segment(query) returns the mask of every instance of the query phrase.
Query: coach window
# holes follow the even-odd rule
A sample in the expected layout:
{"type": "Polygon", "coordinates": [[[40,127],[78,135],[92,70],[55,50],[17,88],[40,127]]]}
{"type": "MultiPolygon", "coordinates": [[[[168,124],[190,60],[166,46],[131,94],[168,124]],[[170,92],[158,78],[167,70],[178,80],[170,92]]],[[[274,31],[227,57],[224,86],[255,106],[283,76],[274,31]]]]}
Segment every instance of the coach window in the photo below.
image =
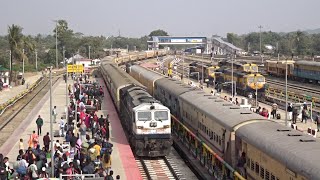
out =
{"type": "Polygon", "coordinates": [[[259,163],[256,162],[255,167],[255,171],[258,175],[259,174],[260,166],[259,168],[259,163]]]}
{"type": "Polygon", "coordinates": [[[260,176],[263,180],[265,176],[264,171],[264,169],[261,165],[260,168],[260,176]]]}
{"type": "Polygon", "coordinates": [[[254,171],[255,164],[252,160],[251,163],[251,170],[254,171]]]}
{"type": "Polygon", "coordinates": [[[266,170],[265,176],[265,180],[270,180],[270,174],[268,170],[266,170]]]}
{"type": "Polygon", "coordinates": [[[275,176],[271,173],[271,180],[275,180],[275,176]]]}

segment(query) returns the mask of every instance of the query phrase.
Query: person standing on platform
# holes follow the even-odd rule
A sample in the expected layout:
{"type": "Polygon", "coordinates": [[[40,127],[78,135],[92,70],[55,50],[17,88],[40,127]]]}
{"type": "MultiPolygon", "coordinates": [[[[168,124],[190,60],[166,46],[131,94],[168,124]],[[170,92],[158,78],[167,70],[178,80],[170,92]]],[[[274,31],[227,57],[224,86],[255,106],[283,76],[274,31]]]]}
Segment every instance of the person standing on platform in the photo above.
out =
{"type": "Polygon", "coordinates": [[[39,115],[36,121],[38,131],[38,135],[41,135],[41,131],[43,124],[43,120],[40,115],[39,115]]]}
{"type": "Polygon", "coordinates": [[[118,180],[120,180],[120,175],[117,175],[116,178],[118,180]]]}
{"type": "Polygon", "coordinates": [[[80,138],[83,144],[84,143],[86,142],[86,124],[85,126],[84,121],[80,126],[79,133],[80,131],[80,138]]]}
{"type": "Polygon", "coordinates": [[[301,122],[305,121],[306,124],[307,122],[307,117],[308,119],[307,110],[304,108],[303,107],[302,114],[302,118],[301,122]]]}
{"type": "Polygon", "coordinates": [[[57,112],[56,107],[55,105],[52,111],[53,121],[53,123],[56,123],[57,112]]]}
{"type": "Polygon", "coordinates": [[[64,137],[64,130],[65,122],[62,116],[59,124],[60,128],[61,135],[60,133],[61,138],[62,137],[64,137]]]}
{"type": "Polygon", "coordinates": [[[271,113],[273,117],[274,120],[277,114],[277,110],[278,106],[275,102],[272,106],[272,110],[271,113]]]}
{"type": "Polygon", "coordinates": [[[106,180],[114,180],[113,175],[113,171],[111,170],[109,175],[107,175],[106,180]]]}
{"type": "Polygon", "coordinates": [[[292,120],[293,108],[292,106],[294,105],[291,103],[290,103],[287,108],[288,116],[288,120],[292,120]]]}
{"type": "Polygon", "coordinates": [[[48,152],[51,140],[49,136],[49,132],[47,132],[47,133],[43,138],[44,145],[46,152],[48,152]]]}
{"type": "Polygon", "coordinates": [[[33,131],[33,134],[30,135],[30,138],[28,144],[29,142],[29,147],[34,148],[34,150],[37,146],[39,141],[38,139],[38,135],[34,132],[36,131],[33,131]]]}
{"type": "Polygon", "coordinates": [[[24,151],[25,150],[24,147],[23,139],[20,139],[19,142],[19,150],[23,150],[24,151]]]}
{"type": "Polygon", "coordinates": [[[109,172],[111,176],[111,170],[110,172],[111,168],[111,164],[112,162],[110,153],[106,151],[103,156],[103,167],[107,175],[109,175],[109,172]]]}
{"type": "Polygon", "coordinates": [[[72,88],[70,83],[68,86],[69,95],[70,93],[71,95],[71,88],[72,88]]]}
{"type": "Polygon", "coordinates": [[[316,119],[315,119],[317,126],[317,132],[319,132],[320,128],[320,112],[318,112],[317,116],[316,114],[316,119]]]}
{"type": "Polygon", "coordinates": [[[298,109],[297,108],[293,108],[292,115],[292,123],[295,124],[296,124],[296,122],[298,115],[298,109]]]}

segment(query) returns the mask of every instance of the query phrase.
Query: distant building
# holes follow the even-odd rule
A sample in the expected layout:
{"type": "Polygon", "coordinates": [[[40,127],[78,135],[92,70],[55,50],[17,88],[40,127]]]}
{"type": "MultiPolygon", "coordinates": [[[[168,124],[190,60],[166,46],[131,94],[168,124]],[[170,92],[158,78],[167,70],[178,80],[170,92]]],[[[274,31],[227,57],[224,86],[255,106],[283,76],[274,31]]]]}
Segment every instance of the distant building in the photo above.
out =
{"type": "Polygon", "coordinates": [[[2,82],[4,87],[5,86],[9,84],[9,70],[5,68],[1,65],[0,66],[0,79],[2,82]]]}
{"type": "Polygon", "coordinates": [[[221,37],[217,36],[213,36],[212,38],[213,50],[214,48],[213,53],[219,55],[225,55],[237,53],[235,54],[240,55],[244,55],[247,53],[242,49],[237,47],[230,43],[223,40],[222,39],[221,37]]]}

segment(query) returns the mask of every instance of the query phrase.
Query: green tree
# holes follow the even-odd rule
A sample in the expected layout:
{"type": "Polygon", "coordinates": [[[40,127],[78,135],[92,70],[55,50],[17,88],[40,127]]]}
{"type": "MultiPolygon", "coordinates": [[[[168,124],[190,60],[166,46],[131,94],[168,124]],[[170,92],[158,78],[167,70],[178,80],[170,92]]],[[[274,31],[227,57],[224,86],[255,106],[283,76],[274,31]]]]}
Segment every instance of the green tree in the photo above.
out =
{"type": "Polygon", "coordinates": [[[149,35],[149,37],[156,36],[169,36],[169,35],[166,31],[160,29],[152,31],[149,35]]]}
{"type": "Polygon", "coordinates": [[[9,45],[11,52],[11,65],[10,69],[11,69],[10,73],[9,84],[11,83],[12,79],[12,69],[13,61],[18,59],[22,59],[23,55],[22,48],[23,44],[23,40],[22,27],[12,24],[12,25],[8,27],[8,37],[9,45]]]}
{"type": "Polygon", "coordinates": [[[242,44],[242,38],[236,34],[232,33],[227,33],[227,41],[232,44],[238,47],[240,47],[242,44]]]}
{"type": "Polygon", "coordinates": [[[295,34],[295,38],[294,41],[295,39],[294,43],[295,41],[296,51],[297,55],[303,55],[310,54],[310,46],[309,39],[306,34],[301,31],[297,31],[295,34]]]}

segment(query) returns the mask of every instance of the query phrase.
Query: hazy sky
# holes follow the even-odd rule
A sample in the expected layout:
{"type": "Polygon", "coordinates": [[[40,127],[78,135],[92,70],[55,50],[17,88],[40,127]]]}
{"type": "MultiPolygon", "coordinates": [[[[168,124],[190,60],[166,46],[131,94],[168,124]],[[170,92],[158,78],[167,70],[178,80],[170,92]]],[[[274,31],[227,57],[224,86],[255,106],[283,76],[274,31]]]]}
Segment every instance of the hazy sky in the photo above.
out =
{"type": "Polygon", "coordinates": [[[210,36],[214,34],[225,36],[227,32],[244,33],[259,31],[258,27],[261,23],[263,30],[280,32],[278,31],[290,31],[320,28],[320,0],[209,0],[111,0],[13,0],[1,0],[0,13],[0,35],[6,34],[8,25],[13,24],[17,24],[23,27],[23,34],[50,34],[55,26],[54,19],[65,19],[69,24],[70,28],[77,32],[81,32],[87,35],[105,35],[103,36],[118,35],[119,28],[122,36],[138,37],[149,34],[152,30],[159,29],[164,29],[171,35],[206,36],[210,36]]]}

